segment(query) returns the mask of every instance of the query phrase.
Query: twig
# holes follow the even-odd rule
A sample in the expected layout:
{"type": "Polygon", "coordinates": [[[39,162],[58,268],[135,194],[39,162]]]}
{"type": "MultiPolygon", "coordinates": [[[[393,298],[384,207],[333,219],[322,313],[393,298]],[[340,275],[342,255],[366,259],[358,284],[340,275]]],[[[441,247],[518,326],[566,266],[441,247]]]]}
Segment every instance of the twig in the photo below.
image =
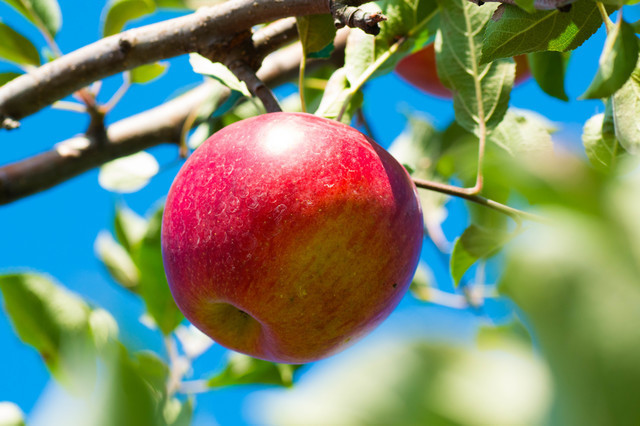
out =
{"type": "MultiPolygon", "coordinates": [[[[0,205],[9,203],[52,187],[104,163],[162,143],[178,143],[186,118],[193,109],[198,107],[214,93],[222,90],[221,83],[211,80],[182,95],[159,106],[114,123],[107,129],[107,143],[101,146],[92,143],[87,137],[78,136],[59,143],[51,150],[17,162],[0,167],[0,205]]],[[[257,74],[266,84],[275,85],[281,84],[293,78],[299,66],[301,48],[299,44],[286,47],[269,56],[264,62],[262,67],[257,74]]],[[[260,33],[256,33],[254,37],[256,48],[265,53],[269,52],[270,39],[261,37],[260,33]]],[[[336,50],[332,61],[341,62],[345,41],[345,37],[337,37],[335,42],[336,50]]],[[[318,66],[327,61],[312,61],[309,65],[318,66]]],[[[281,47],[276,41],[274,48],[281,47]]]]}
{"type": "Polygon", "coordinates": [[[544,223],[549,222],[544,218],[528,212],[522,211],[475,194],[470,194],[467,188],[462,188],[437,182],[413,178],[413,181],[417,187],[434,191],[461,198],[492,209],[507,215],[513,219],[517,224],[521,224],[523,219],[544,223]]]}
{"type": "Polygon", "coordinates": [[[0,117],[8,117],[19,120],[89,85],[93,82],[138,66],[207,48],[214,44],[222,42],[237,32],[265,22],[270,22],[286,17],[326,13],[330,11],[326,1],[310,0],[290,0],[284,1],[262,0],[232,0],[210,7],[205,7],[192,14],[130,30],[100,40],[61,57],[11,81],[0,87],[0,117]]]}
{"type": "Polygon", "coordinates": [[[346,26],[353,28],[358,28],[371,35],[378,35],[380,31],[379,23],[388,19],[379,12],[369,12],[357,7],[369,1],[346,0],[329,0],[331,14],[333,15],[335,28],[342,28],[346,26]]]}

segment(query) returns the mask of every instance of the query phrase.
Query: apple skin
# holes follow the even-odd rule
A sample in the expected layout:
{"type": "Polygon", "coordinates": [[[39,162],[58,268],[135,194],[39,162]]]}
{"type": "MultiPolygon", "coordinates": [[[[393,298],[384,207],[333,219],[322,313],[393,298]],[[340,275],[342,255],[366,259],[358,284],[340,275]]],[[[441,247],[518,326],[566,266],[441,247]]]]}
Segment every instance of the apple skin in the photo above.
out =
{"type": "Polygon", "coordinates": [[[163,220],[162,235],[163,260],[171,291],[179,308],[193,324],[223,346],[264,360],[298,364],[322,359],[341,350],[369,332],[387,317],[405,294],[417,266],[421,250],[423,230],[422,214],[415,187],[406,171],[389,153],[359,131],[338,122],[302,113],[274,113],[262,115],[229,125],[213,135],[191,155],[177,175],[168,194],[163,220]]]}
{"type": "MultiPolygon", "coordinates": [[[[401,59],[396,66],[395,70],[398,75],[405,81],[426,93],[443,98],[452,98],[451,91],[440,82],[437,72],[434,43],[431,43],[423,48],[401,59]]],[[[519,55],[514,57],[516,64],[516,72],[514,84],[517,85],[523,82],[529,78],[531,74],[528,62],[526,55],[519,55]]]]}

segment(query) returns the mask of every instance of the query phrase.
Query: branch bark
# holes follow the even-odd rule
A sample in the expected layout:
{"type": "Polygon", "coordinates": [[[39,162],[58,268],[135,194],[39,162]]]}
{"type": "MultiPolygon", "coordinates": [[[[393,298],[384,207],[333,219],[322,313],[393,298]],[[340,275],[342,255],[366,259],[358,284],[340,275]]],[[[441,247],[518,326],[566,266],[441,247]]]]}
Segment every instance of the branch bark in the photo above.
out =
{"type": "MultiPolygon", "coordinates": [[[[179,143],[185,121],[190,114],[217,91],[221,90],[221,84],[214,80],[210,80],[178,97],[159,106],[114,123],[107,130],[107,142],[102,144],[95,144],[85,136],[78,136],[59,143],[52,150],[12,164],[0,167],[0,205],[9,203],[49,188],[111,160],[137,152],[162,143],[179,143]]],[[[282,48],[267,57],[256,75],[269,86],[276,86],[290,80],[298,70],[302,52],[300,43],[282,48]]],[[[283,26],[282,31],[289,31],[289,37],[263,32],[257,33],[254,37],[256,48],[263,53],[279,48],[290,40],[291,32],[285,24],[278,24],[283,26]]],[[[332,61],[341,61],[347,33],[341,33],[335,42],[336,48],[332,61]]],[[[321,60],[311,64],[322,64],[321,60]]]]}
{"type": "Polygon", "coordinates": [[[114,74],[148,63],[210,48],[212,44],[221,43],[239,31],[250,29],[254,25],[287,17],[330,12],[328,0],[288,0],[284,1],[262,0],[231,0],[222,4],[201,9],[193,14],[134,29],[102,39],[68,54],[29,73],[15,79],[0,88],[0,122],[22,119],[94,82],[114,74]]]}

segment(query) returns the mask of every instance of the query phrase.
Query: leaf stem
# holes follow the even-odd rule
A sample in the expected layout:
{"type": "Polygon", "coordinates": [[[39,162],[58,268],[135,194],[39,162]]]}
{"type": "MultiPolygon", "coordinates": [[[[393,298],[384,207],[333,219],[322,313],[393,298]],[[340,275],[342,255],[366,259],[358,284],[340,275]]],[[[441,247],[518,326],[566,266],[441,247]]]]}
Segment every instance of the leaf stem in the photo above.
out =
{"type": "Polygon", "coordinates": [[[605,25],[605,28],[608,35],[614,29],[615,25],[611,20],[609,16],[603,3],[599,1],[596,1],[596,5],[602,17],[602,19],[605,25]]]}
{"type": "Polygon", "coordinates": [[[528,220],[545,223],[546,219],[537,215],[513,208],[470,192],[468,188],[462,188],[455,186],[416,178],[412,178],[415,185],[419,188],[430,190],[461,198],[500,212],[510,217],[520,226],[523,220],[528,220]]]}
{"type": "Polygon", "coordinates": [[[305,82],[306,60],[306,55],[304,51],[300,62],[299,77],[299,92],[301,107],[302,112],[307,112],[306,106],[305,93],[304,95],[305,82]]]}

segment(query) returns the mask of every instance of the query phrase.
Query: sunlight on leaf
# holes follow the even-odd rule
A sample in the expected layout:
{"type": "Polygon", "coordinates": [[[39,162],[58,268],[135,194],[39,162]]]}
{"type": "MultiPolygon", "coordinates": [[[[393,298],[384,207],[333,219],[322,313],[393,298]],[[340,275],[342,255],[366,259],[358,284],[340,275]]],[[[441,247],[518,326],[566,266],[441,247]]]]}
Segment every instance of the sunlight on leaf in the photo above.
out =
{"type": "Polygon", "coordinates": [[[159,166],[157,160],[150,154],[142,151],[135,154],[117,159],[106,163],[101,167],[98,179],[100,186],[107,190],[122,193],[130,193],[138,191],[148,184],[149,180],[159,172],[159,166]]]}

